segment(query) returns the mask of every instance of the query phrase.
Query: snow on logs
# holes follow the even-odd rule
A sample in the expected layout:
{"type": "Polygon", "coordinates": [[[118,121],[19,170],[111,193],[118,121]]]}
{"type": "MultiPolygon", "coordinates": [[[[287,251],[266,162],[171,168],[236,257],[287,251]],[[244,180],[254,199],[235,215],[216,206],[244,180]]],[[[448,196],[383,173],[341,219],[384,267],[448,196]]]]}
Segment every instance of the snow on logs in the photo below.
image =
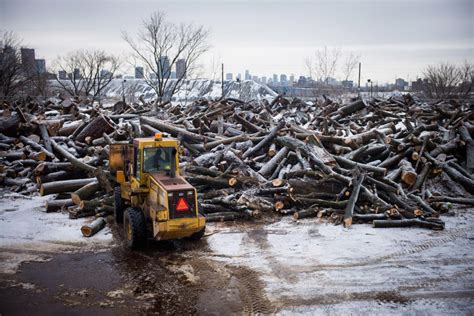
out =
{"type": "MultiPolygon", "coordinates": [[[[472,114],[465,104],[443,102],[425,103],[405,94],[385,99],[353,100],[342,105],[326,97],[310,102],[278,96],[271,102],[244,101],[230,98],[214,101],[200,99],[186,106],[165,102],[157,113],[149,113],[153,106],[143,101],[138,104],[117,106],[109,110],[92,107],[87,100],[48,101],[45,105],[7,105],[0,123],[0,184],[23,194],[30,194],[39,188],[41,195],[58,194],[57,198],[46,203],[47,212],[67,210],[71,218],[90,216],[104,217],[113,213],[112,187],[107,174],[108,145],[117,141],[127,142],[136,137],[152,136],[156,132],[166,133],[180,140],[183,147],[181,156],[182,172],[197,189],[201,212],[211,221],[238,220],[271,214],[292,215],[297,220],[314,217],[345,224],[373,222],[374,227],[420,227],[440,230],[444,227],[439,215],[448,210],[448,203],[472,205],[474,157],[472,114]],[[455,182],[467,192],[459,192],[438,186],[455,182]],[[46,106],[56,114],[48,118],[46,106]],[[435,176],[448,180],[436,184],[435,176]]],[[[91,235],[103,226],[102,220],[83,229],[84,235],[91,235]]]]}

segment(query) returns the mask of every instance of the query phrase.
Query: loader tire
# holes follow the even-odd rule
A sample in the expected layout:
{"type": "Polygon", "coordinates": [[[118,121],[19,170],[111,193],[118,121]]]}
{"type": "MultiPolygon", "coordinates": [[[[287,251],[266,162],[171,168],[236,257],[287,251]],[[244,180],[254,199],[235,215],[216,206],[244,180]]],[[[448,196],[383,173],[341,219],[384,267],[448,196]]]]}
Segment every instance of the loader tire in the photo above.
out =
{"type": "Polygon", "coordinates": [[[117,224],[123,224],[124,212],[123,208],[123,204],[121,196],[121,190],[120,186],[118,186],[114,188],[114,217],[117,224]]]}
{"type": "Polygon", "coordinates": [[[128,247],[133,250],[141,248],[145,244],[146,240],[146,223],[145,218],[143,212],[139,209],[130,207],[125,210],[124,217],[124,224],[125,240],[128,247]]]}

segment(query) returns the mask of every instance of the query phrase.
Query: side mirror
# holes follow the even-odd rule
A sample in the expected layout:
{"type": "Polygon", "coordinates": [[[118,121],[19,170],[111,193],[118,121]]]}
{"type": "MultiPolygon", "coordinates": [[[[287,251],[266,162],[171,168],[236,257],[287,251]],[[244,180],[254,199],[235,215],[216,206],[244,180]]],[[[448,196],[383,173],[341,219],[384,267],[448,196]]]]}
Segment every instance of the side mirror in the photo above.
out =
{"type": "Polygon", "coordinates": [[[118,183],[124,183],[125,181],[125,174],[123,170],[120,170],[116,172],[116,178],[118,183]]]}

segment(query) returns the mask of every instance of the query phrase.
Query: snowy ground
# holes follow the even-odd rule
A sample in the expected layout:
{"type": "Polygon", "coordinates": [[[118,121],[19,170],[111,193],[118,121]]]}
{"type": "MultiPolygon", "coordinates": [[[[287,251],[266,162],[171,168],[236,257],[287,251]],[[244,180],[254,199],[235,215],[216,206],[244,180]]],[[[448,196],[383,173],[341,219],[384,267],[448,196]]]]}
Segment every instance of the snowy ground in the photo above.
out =
{"type": "Polygon", "coordinates": [[[354,225],[350,230],[309,219],[295,222],[288,217],[272,225],[246,229],[218,228],[219,232],[209,237],[208,242],[212,252],[211,258],[234,265],[241,265],[259,272],[268,298],[280,314],[374,314],[413,314],[422,315],[445,314],[469,314],[474,312],[474,259],[472,242],[474,217],[465,210],[460,210],[457,217],[446,217],[446,231],[433,231],[414,228],[375,229],[368,225],[354,225]]]}
{"type": "MultiPolygon", "coordinates": [[[[104,251],[96,258],[84,255],[85,269],[91,264],[100,264],[108,278],[123,272],[118,268],[132,266],[130,281],[149,270],[149,266],[162,265],[175,274],[183,272],[186,285],[182,287],[183,291],[191,285],[199,288],[197,305],[199,310],[212,313],[211,306],[220,314],[232,307],[237,311],[242,307],[244,313],[250,313],[357,315],[398,315],[415,314],[419,315],[474,314],[474,258],[472,245],[474,221],[473,209],[457,209],[453,217],[443,217],[446,223],[446,231],[436,231],[414,228],[375,229],[368,225],[355,225],[349,229],[312,219],[293,221],[291,217],[285,217],[273,223],[223,223],[209,224],[206,238],[201,243],[179,244],[175,250],[169,250],[170,244],[152,244],[143,254],[109,250],[114,244],[110,229],[106,228],[91,238],[83,238],[79,230],[82,224],[93,219],[70,220],[64,213],[44,213],[42,207],[46,198],[36,197],[30,199],[12,194],[4,194],[0,201],[0,273],[14,273],[21,262],[28,261],[55,260],[57,253],[71,252],[104,251]]],[[[156,278],[163,278],[159,269],[156,278]]],[[[76,268],[82,262],[77,258],[76,268]]],[[[150,294],[157,291],[152,286],[150,294]]],[[[23,274],[29,269],[23,266],[23,274]]]]}
{"type": "Polygon", "coordinates": [[[82,236],[80,228],[83,224],[91,221],[91,219],[81,219],[73,220],[69,219],[67,214],[61,213],[44,213],[44,202],[52,197],[26,197],[12,193],[5,193],[0,200],[0,273],[14,273],[21,262],[43,260],[46,254],[51,253],[79,250],[83,251],[107,248],[112,242],[112,235],[108,227],[89,239],[82,236]]]}

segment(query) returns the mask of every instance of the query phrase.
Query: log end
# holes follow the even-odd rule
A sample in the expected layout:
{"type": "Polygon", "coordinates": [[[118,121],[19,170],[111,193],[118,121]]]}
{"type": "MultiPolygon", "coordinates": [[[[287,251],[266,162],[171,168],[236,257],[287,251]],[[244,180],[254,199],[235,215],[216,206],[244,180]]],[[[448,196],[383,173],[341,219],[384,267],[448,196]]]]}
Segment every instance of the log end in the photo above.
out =
{"type": "Polygon", "coordinates": [[[92,229],[90,227],[86,226],[82,226],[81,229],[81,231],[84,237],[90,237],[92,234],[92,229]]]}
{"type": "Polygon", "coordinates": [[[275,202],[274,206],[277,211],[283,209],[285,205],[284,206],[284,202],[280,201],[276,201],[278,202],[275,202]]]}
{"type": "Polygon", "coordinates": [[[414,172],[403,172],[401,178],[403,182],[410,186],[414,185],[416,181],[417,177],[417,174],[414,172]]]}
{"type": "Polygon", "coordinates": [[[237,178],[233,177],[231,178],[229,178],[228,182],[229,186],[234,187],[238,182],[237,178]]]}
{"type": "Polygon", "coordinates": [[[273,187],[280,187],[284,184],[284,180],[279,178],[272,180],[272,183],[273,187]]]}

